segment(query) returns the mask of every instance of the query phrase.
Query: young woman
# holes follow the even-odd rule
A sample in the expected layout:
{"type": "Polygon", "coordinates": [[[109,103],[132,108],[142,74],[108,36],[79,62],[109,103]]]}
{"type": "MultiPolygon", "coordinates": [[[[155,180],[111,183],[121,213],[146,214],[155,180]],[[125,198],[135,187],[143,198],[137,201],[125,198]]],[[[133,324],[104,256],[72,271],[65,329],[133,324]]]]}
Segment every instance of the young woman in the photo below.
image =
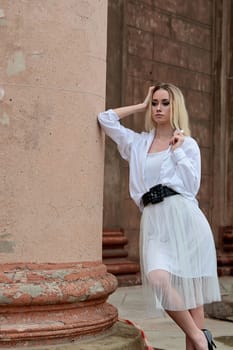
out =
{"type": "Polygon", "coordinates": [[[148,291],[148,302],[152,298],[155,306],[166,311],[169,315],[186,334],[186,350],[213,350],[212,334],[204,328],[204,304],[220,300],[220,296],[216,265],[216,255],[212,233],[208,223],[195,198],[199,189],[201,168],[199,147],[194,139],[190,137],[188,117],[183,96],[179,88],[171,84],[162,83],[149,88],[148,93],[143,103],[107,111],[99,114],[98,120],[105,133],[115,141],[121,156],[129,162],[130,170],[129,188],[131,196],[142,212],[140,239],[140,254],[143,285],[148,291]],[[119,120],[136,112],[146,112],[146,132],[138,133],[126,128],[120,124],[119,120]]]}

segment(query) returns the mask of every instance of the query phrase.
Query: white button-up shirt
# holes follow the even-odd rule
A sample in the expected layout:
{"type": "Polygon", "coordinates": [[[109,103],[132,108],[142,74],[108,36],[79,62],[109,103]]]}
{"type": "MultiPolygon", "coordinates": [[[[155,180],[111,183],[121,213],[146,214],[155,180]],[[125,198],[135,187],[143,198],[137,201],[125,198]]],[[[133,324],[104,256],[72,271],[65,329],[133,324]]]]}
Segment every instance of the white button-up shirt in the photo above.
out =
{"type": "MultiPolygon", "coordinates": [[[[130,170],[129,179],[129,187],[130,195],[140,209],[144,209],[141,201],[142,195],[149,190],[145,182],[145,166],[147,154],[155,136],[155,128],[149,132],[138,133],[123,126],[119,121],[119,117],[112,109],[98,114],[98,119],[101,126],[107,135],[116,143],[122,158],[128,161],[130,170]]],[[[200,154],[199,148],[195,140],[191,137],[185,136],[183,144],[172,152],[171,145],[165,154],[160,170],[158,183],[168,186],[182,195],[186,198],[197,202],[195,198],[200,186],[201,167],[200,154]]]]}

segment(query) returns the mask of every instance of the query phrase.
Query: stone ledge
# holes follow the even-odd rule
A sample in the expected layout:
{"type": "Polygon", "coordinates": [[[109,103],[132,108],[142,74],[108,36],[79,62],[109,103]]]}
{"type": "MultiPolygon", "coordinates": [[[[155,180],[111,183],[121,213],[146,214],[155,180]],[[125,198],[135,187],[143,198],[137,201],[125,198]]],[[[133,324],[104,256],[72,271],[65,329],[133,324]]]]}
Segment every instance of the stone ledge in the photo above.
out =
{"type": "MultiPolygon", "coordinates": [[[[139,330],[131,325],[126,324],[119,321],[114,324],[112,328],[105,332],[96,336],[88,337],[82,339],[78,341],[71,342],[71,341],[62,344],[39,346],[27,346],[27,350],[145,350],[146,348],[144,344],[144,341],[139,330]]],[[[24,350],[26,348],[19,347],[11,347],[11,349],[24,350]]]]}

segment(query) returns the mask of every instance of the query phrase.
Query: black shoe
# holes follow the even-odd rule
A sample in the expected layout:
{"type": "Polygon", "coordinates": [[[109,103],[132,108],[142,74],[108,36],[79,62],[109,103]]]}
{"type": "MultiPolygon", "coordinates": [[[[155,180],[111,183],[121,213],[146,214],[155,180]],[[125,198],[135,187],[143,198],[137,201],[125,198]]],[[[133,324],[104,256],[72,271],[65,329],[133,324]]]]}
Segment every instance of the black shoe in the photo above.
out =
{"type": "Polygon", "coordinates": [[[213,339],[212,335],[210,331],[206,329],[202,329],[203,332],[207,340],[208,346],[208,350],[213,350],[213,347],[217,348],[216,347],[216,346],[214,342],[213,343],[213,339]]]}

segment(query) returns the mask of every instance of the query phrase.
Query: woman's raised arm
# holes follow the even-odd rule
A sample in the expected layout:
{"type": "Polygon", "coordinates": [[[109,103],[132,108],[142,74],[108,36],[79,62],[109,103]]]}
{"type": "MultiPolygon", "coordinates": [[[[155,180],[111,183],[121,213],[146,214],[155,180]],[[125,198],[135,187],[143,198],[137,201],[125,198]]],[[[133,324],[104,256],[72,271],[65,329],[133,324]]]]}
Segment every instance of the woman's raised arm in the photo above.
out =
{"type": "Polygon", "coordinates": [[[149,104],[151,100],[152,94],[152,92],[154,88],[154,86],[150,86],[147,95],[143,103],[139,103],[139,104],[122,107],[114,109],[113,110],[119,117],[120,119],[125,117],[134,113],[141,112],[145,111],[149,104]]]}

